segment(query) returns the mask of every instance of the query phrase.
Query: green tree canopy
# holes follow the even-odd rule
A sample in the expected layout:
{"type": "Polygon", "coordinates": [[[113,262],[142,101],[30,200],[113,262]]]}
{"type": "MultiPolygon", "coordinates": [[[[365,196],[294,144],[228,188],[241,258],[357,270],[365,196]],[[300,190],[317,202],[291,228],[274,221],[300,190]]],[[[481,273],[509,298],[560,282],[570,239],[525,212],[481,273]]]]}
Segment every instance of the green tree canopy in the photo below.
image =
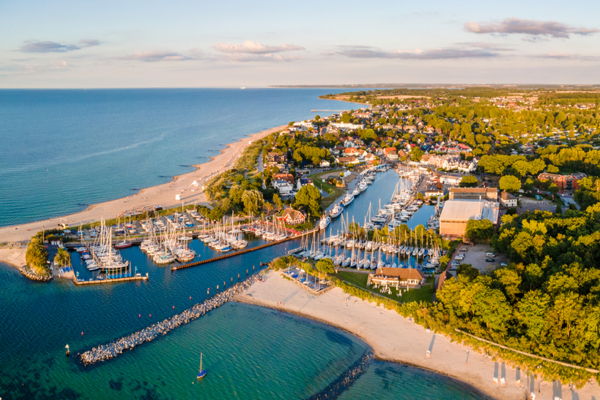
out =
{"type": "Polygon", "coordinates": [[[521,180],[518,178],[514,176],[510,175],[506,175],[502,177],[501,176],[499,183],[499,185],[500,189],[511,193],[515,193],[521,189],[521,180]]]}
{"type": "Polygon", "coordinates": [[[304,185],[298,192],[295,197],[295,202],[294,204],[296,208],[300,208],[308,212],[311,216],[316,217],[320,216],[322,210],[320,204],[321,198],[321,194],[317,188],[312,185],[304,185]]]}
{"type": "Polygon", "coordinates": [[[478,183],[478,181],[476,177],[472,175],[465,175],[461,180],[459,184],[460,187],[476,187],[478,183]]]}
{"type": "Polygon", "coordinates": [[[418,146],[416,146],[412,148],[410,152],[410,157],[412,161],[416,161],[416,162],[420,161],[420,160],[424,153],[418,146]]]}
{"type": "Polygon", "coordinates": [[[36,238],[32,238],[31,242],[28,244],[26,252],[26,262],[29,267],[36,273],[41,276],[50,276],[50,271],[47,264],[48,258],[48,252],[41,242],[41,239],[36,238]]]}
{"type": "Polygon", "coordinates": [[[476,241],[487,240],[491,239],[495,232],[493,223],[487,219],[476,220],[478,219],[470,219],[467,223],[465,232],[465,236],[471,240],[476,241]]]}
{"type": "Polygon", "coordinates": [[[255,215],[259,214],[260,211],[264,202],[263,195],[260,191],[254,189],[245,191],[241,198],[244,205],[244,209],[247,214],[251,214],[255,215]]]}
{"type": "Polygon", "coordinates": [[[54,259],[54,262],[61,267],[67,266],[71,265],[71,257],[69,252],[64,249],[60,248],[59,248],[57,253],[54,259]]]}

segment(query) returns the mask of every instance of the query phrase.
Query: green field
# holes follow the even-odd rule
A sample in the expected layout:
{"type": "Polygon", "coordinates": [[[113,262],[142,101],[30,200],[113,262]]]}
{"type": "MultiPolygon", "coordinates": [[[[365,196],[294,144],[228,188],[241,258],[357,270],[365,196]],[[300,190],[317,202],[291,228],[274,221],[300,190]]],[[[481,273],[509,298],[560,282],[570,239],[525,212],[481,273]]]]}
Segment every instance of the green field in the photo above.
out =
{"type": "Polygon", "coordinates": [[[322,209],[326,209],[345,193],[344,189],[336,187],[335,185],[331,185],[327,183],[322,180],[321,176],[326,175],[337,172],[341,172],[343,170],[332,170],[318,173],[307,176],[312,179],[314,186],[329,194],[330,195],[326,197],[322,197],[321,202],[322,209]]]}
{"type": "Polygon", "coordinates": [[[374,294],[389,298],[389,299],[400,302],[407,302],[420,301],[431,302],[433,295],[433,284],[436,278],[428,277],[425,283],[430,285],[424,286],[419,289],[410,289],[400,297],[397,296],[397,291],[395,288],[391,288],[392,294],[380,293],[379,290],[373,290],[367,287],[368,274],[364,274],[344,271],[340,271],[336,274],[332,275],[339,279],[368,291],[374,294]]]}

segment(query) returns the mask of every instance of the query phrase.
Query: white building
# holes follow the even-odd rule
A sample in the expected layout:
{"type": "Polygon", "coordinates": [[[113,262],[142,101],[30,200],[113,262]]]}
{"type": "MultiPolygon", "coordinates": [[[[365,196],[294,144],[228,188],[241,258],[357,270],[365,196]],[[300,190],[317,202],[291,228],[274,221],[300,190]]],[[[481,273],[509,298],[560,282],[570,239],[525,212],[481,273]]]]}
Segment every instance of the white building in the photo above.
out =
{"type": "Polygon", "coordinates": [[[516,197],[512,195],[512,194],[505,191],[500,192],[500,201],[503,206],[508,207],[517,207],[517,201],[516,197]]]}
{"type": "Polygon", "coordinates": [[[464,235],[468,221],[472,219],[478,220],[487,219],[493,223],[491,224],[497,225],[499,216],[499,204],[496,202],[480,200],[449,200],[444,203],[443,211],[440,216],[440,234],[444,236],[460,237],[464,235]]]}
{"type": "Polygon", "coordinates": [[[329,125],[334,127],[341,131],[346,131],[362,129],[364,128],[364,124],[343,123],[341,123],[333,122],[329,125]]]}
{"type": "Polygon", "coordinates": [[[273,187],[279,190],[279,193],[283,196],[288,196],[293,194],[294,186],[290,182],[283,180],[277,180],[272,182],[273,187]]]}

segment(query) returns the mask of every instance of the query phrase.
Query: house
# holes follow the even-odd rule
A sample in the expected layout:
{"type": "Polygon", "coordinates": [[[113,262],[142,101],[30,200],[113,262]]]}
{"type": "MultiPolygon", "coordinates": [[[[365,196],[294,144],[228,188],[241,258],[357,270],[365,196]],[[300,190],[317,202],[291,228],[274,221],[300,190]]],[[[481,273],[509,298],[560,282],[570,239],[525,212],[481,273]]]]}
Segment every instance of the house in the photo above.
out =
{"type": "Polygon", "coordinates": [[[294,188],[293,184],[285,180],[275,180],[273,181],[272,182],[272,186],[279,191],[279,193],[283,196],[291,196],[293,193],[294,188]]]}
{"type": "Polygon", "coordinates": [[[508,207],[517,207],[517,199],[512,194],[505,191],[500,192],[500,201],[503,206],[508,207]]]}
{"type": "Polygon", "coordinates": [[[322,160],[320,163],[320,167],[321,167],[325,168],[330,167],[330,162],[326,160],[322,160]]]}
{"type": "Polygon", "coordinates": [[[294,176],[292,174],[286,173],[278,173],[274,175],[273,180],[281,180],[286,181],[293,185],[295,182],[294,176]]]}
{"type": "Polygon", "coordinates": [[[392,147],[387,148],[383,149],[383,154],[387,159],[392,160],[397,160],[398,158],[398,156],[396,148],[392,147]]]}
{"type": "Polygon", "coordinates": [[[351,156],[349,157],[340,157],[336,158],[336,162],[339,164],[346,165],[358,164],[360,162],[357,157],[351,156]]]}
{"type": "Polygon", "coordinates": [[[304,223],[306,220],[306,216],[302,212],[295,210],[291,208],[287,208],[283,211],[281,216],[277,217],[277,220],[282,221],[289,225],[296,225],[304,223]]]}
{"type": "Polygon", "coordinates": [[[364,156],[364,161],[368,163],[374,163],[377,159],[377,158],[374,154],[370,153],[366,153],[364,156]]]}
{"type": "Polygon", "coordinates": [[[558,187],[561,191],[565,190],[569,191],[571,190],[575,190],[579,188],[578,181],[587,176],[583,173],[577,173],[569,175],[565,175],[545,173],[540,173],[537,179],[544,180],[552,180],[558,187]]]}
{"type": "Polygon", "coordinates": [[[458,185],[462,179],[462,176],[448,175],[444,175],[440,176],[440,182],[449,185],[458,185]]]}
{"type": "Polygon", "coordinates": [[[349,147],[344,149],[344,156],[358,156],[359,152],[357,148],[351,147],[349,147]]]}
{"type": "Polygon", "coordinates": [[[384,286],[403,287],[407,287],[420,288],[421,285],[425,283],[426,278],[422,272],[416,269],[410,268],[391,268],[383,267],[377,269],[375,274],[371,278],[371,283],[384,286]]]}
{"type": "Polygon", "coordinates": [[[297,183],[297,189],[300,190],[302,186],[310,185],[314,186],[312,178],[300,178],[297,183]]]}

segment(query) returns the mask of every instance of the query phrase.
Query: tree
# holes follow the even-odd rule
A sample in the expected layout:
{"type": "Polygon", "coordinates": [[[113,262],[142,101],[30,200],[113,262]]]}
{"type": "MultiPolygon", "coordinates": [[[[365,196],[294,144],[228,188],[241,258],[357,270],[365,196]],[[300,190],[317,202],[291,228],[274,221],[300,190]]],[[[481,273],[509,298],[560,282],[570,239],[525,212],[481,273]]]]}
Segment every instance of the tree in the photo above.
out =
{"type": "Polygon", "coordinates": [[[514,176],[510,175],[505,175],[500,179],[499,184],[500,189],[509,192],[514,193],[521,189],[521,180],[518,178],[514,176]]]}
{"type": "Polygon", "coordinates": [[[275,206],[277,209],[281,209],[283,206],[283,205],[282,201],[280,197],[276,192],[273,196],[272,201],[275,206]]]}
{"type": "Polygon", "coordinates": [[[284,256],[277,258],[273,264],[276,269],[284,269],[288,268],[293,265],[296,261],[296,259],[292,256],[284,256]]]}
{"type": "Polygon", "coordinates": [[[462,178],[459,184],[460,187],[476,187],[478,183],[478,181],[476,177],[471,175],[467,175],[462,178]]]}
{"type": "Polygon", "coordinates": [[[208,218],[213,221],[218,221],[222,219],[225,213],[223,209],[221,207],[217,206],[210,210],[208,214],[208,218]]]}
{"type": "Polygon", "coordinates": [[[312,185],[304,185],[298,192],[295,197],[295,206],[298,208],[302,208],[310,213],[314,217],[319,217],[321,214],[321,208],[320,204],[321,198],[321,194],[317,188],[312,185]]]}
{"type": "Polygon", "coordinates": [[[419,147],[416,146],[411,149],[410,154],[411,160],[416,162],[420,161],[420,160],[424,153],[419,147]]]}
{"type": "Polygon", "coordinates": [[[54,262],[61,267],[67,266],[71,264],[71,257],[69,252],[64,249],[60,248],[59,248],[57,253],[54,259],[54,262]]]}
{"type": "Polygon", "coordinates": [[[364,141],[367,142],[368,142],[376,139],[377,137],[376,133],[372,130],[374,129],[367,129],[359,133],[360,138],[364,141]]]}
{"type": "Polygon", "coordinates": [[[317,262],[316,267],[320,274],[326,274],[324,275],[330,274],[334,272],[334,264],[332,260],[327,258],[326,259],[322,259],[317,262]]]}
{"type": "Polygon", "coordinates": [[[548,165],[547,170],[548,173],[557,173],[559,172],[559,168],[553,165],[548,165]]]}
{"type": "Polygon", "coordinates": [[[469,278],[470,279],[474,279],[478,277],[479,275],[479,271],[477,268],[473,268],[471,264],[460,264],[458,267],[457,271],[457,275],[463,275],[469,278]]]}
{"type": "Polygon", "coordinates": [[[308,276],[309,274],[313,269],[312,265],[310,263],[302,262],[300,265],[301,269],[306,273],[306,279],[308,279],[308,276]]]}
{"type": "Polygon", "coordinates": [[[475,241],[482,240],[487,240],[491,239],[494,234],[494,225],[490,220],[486,219],[477,220],[475,219],[470,219],[467,224],[465,232],[465,236],[471,240],[475,241]]]}
{"type": "Polygon", "coordinates": [[[28,244],[26,252],[26,262],[29,267],[36,273],[41,276],[49,276],[50,272],[48,266],[47,267],[48,252],[41,242],[41,239],[37,238],[32,238],[31,242],[28,244]]]}
{"type": "Polygon", "coordinates": [[[252,214],[257,215],[262,207],[264,201],[263,196],[261,192],[255,189],[245,191],[241,198],[244,205],[244,209],[247,214],[252,214]]]}

